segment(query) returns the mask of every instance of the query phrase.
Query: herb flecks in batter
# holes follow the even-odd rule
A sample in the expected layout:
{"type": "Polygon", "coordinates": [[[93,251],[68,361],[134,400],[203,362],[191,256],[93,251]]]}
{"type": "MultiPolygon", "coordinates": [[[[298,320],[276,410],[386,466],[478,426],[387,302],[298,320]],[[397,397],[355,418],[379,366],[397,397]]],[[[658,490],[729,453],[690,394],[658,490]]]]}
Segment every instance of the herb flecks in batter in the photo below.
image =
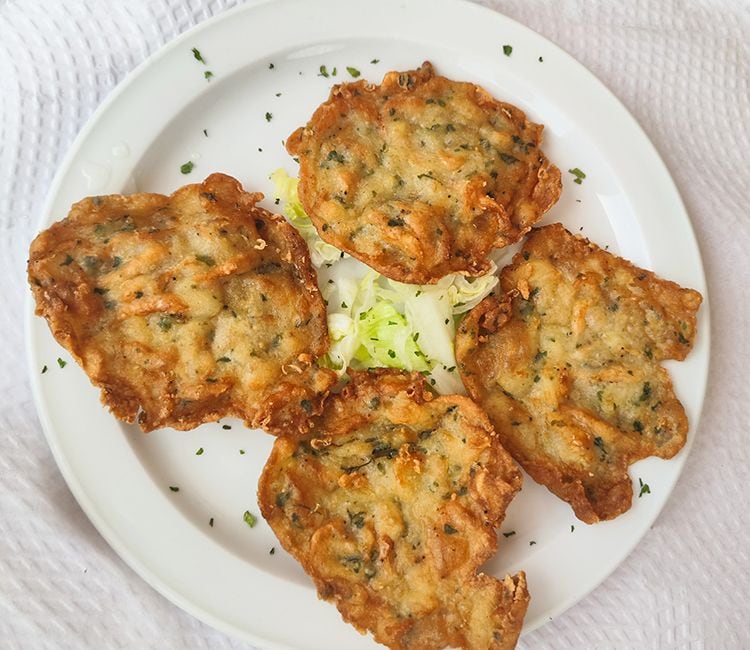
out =
{"type": "Polygon", "coordinates": [[[527,120],[517,107],[495,100],[475,84],[454,81],[438,76],[427,62],[418,70],[387,73],[379,86],[362,80],[337,85],[306,126],[297,130],[287,139],[287,151],[300,161],[299,199],[323,241],[351,254],[392,280],[414,284],[429,284],[452,272],[481,276],[490,269],[489,250],[516,242],[556,201],[560,192],[560,174],[539,149],[542,127],[527,120]],[[403,223],[403,228],[393,231],[393,225],[403,223]]]}
{"type": "Polygon", "coordinates": [[[672,458],[685,444],[688,425],[685,411],[676,397],[669,376],[660,363],[667,359],[684,360],[695,338],[700,293],[674,284],[607,252],[583,238],[572,235],[560,223],[533,230],[512,263],[501,271],[500,291],[484,299],[460,325],[455,344],[457,358],[466,389],[486,409],[504,445],[537,481],[571,504],[577,517],[588,523],[612,519],[632,507],[633,492],[628,465],[648,456],[672,458]],[[682,333],[689,345],[683,345],[675,333],[682,333]]]}
{"type": "Polygon", "coordinates": [[[470,400],[462,397],[433,397],[420,374],[386,370],[369,372],[351,371],[350,381],[341,393],[331,395],[313,433],[303,438],[279,437],[260,478],[258,494],[262,513],[285,548],[299,560],[318,585],[320,597],[335,603],[347,620],[373,633],[377,641],[391,647],[512,647],[519,633],[527,599],[524,577],[520,575],[501,580],[476,572],[498,545],[495,531],[512,496],[520,486],[520,474],[494,436],[485,416],[470,400]],[[417,600],[431,603],[427,616],[407,615],[417,600]],[[494,630],[504,642],[499,646],[492,641],[494,630]],[[483,617],[471,616],[473,609],[487,613],[483,617]]]}

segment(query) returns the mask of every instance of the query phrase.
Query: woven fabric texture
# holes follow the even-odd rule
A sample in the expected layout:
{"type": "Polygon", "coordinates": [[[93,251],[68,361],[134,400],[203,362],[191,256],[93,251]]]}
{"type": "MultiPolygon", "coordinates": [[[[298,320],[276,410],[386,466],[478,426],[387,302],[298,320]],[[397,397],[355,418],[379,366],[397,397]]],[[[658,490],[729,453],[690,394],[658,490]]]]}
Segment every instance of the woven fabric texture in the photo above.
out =
{"type": "MultiPolygon", "coordinates": [[[[713,332],[709,388],[693,451],[669,503],[638,547],[603,584],[569,611],[522,639],[521,648],[750,648],[750,524],[750,455],[745,439],[745,408],[750,402],[746,368],[750,355],[746,330],[750,317],[745,284],[750,278],[750,216],[746,210],[750,171],[746,156],[750,148],[750,6],[746,0],[485,0],[486,5],[534,29],[572,54],[595,74],[619,97],[651,137],[674,177],[691,215],[707,271],[713,332]]],[[[62,157],[95,108],[133,67],[184,30],[233,6],[236,0],[0,0],[0,302],[0,328],[3,354],[0,383],[0,648],[244,648],[249,647],[189,616],[156,593],[116,556],[76,504],[56,467],[36,417],[27,376],[22,325],[26,296],[25,264],[28,245],[36,230],[41,206],[62,157]]]]}

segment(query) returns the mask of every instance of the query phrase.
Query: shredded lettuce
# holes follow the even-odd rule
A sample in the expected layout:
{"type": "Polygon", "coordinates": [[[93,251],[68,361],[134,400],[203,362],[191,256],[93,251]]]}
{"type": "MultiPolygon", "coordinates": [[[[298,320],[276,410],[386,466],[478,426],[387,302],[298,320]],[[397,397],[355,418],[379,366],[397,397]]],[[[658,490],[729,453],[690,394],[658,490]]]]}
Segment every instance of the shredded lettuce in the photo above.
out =
{"type": "Polygon", "coordinates": [[[410,285],[388,279],[321,240],[299,201],[297,194],[297,181],[281,169],[271,175],[278,196],[283,202],[284,213],[308,243],[328,312],[328,322],[331,348],[322,362],[343,375],[347,368],[389,367],[421,372],[427,376],[430,384],[441,394],[465,393],[457,371],[453,344],[456,326],[462,315],[481,301],[497,284],[495,264],[486,275],[471,280],[460,274],[451,274],[432,285],[410,285]]]}
{"type": "Polygon", "coordinates": [[[279,168],[269,176],[275,187],[275,198],[283,201],[283,212],[292,225],[297,229],[305,240],[309,247],[313,264],[317,267],[325,263],[332,263],[345,255],[338,249],[322,240],[318,235],[314,226],[304,210],[298,196],[298,179],[289,176],[283,168],[279,168]]]}

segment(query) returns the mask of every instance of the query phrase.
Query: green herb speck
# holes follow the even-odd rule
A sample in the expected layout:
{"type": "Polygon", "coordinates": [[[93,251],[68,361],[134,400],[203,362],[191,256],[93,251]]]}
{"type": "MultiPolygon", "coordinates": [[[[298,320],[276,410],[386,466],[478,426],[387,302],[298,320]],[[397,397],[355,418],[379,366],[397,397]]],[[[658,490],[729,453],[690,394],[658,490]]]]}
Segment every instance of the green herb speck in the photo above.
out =
{"type": "Polygon", "coordinates": [[[47,364],[46,366],[45,364],[41,370],[41,374],[45,374],[48,370],[47,364]]]}
{"type": "Polygon", "coordinates": [[[641,478],[639,478],[639,484],[640,488],[639,497],[640,498],[645,494],[649,494],[651,493],[649,485],[643,482],[641,478]]]}
{"type": "Polygon", "coordinates": [[[380,60],[378,59],[373,59],[369,62],[372,64],[376,64],[380,62],[380,60]]]}
{"type": "Polygon", "coordinates": [[[575,176],[574,182],[580,185],[586,177],[586,175],[583,171],[576,167],[567,171],[575,176]]]}
{"type": "Polygon", "coordinates": [[[511,531],[502,533],[504,537],[508,538],[516,534],[516,531],[515,530],[511,531]]]}
{"type": "Polygon", "coordinates": [[[188,161],[180,166],[180,172],[183,174],[187,174],[191,173],[194,167],[194,163],[192,161],[188,161]]]}
{"type": "Polygon", "coordinates": [[[197,48],[193,47],[192,50],[193,55],[196,60],[200,62],[205,64],[205,60],[203,58],[201,53],[197,48]]]}
{"type": "Polygon", "coordinates": [[[319,72],[318,76],[321,76],[327,78],[330,76],[327,70],[325,65],[321,65],[319,68],[319,72]]]}
{"type": "Polygon", "coordinates": [[[208,70],[206,71],[204,71],[204,77],[208,82],[214,75],[214,73],[212,71],[208,70]]]}
{"type": "Polygon", "coordinates": [[[352,77],[355,78],[359,77],[361,74],[359,70],[353,67],[347,66],[347,70],[352,77]]]}
{"type": "Polygon", "coordinates": [[[251,528],[255,526],[257,522],[256,518],[251,512],[246,510],[243,515],[243,519],[246,524],[251,528]]]}
{"type": "Polygon", "coordinates": [[[203,455],[204,451],[204,449],[205,448],[201,447],[194,453],[198,456],[203,455]]]}
{"type": "Polygon", "coordinates": [[[271,121],[273,116],[272,113],[268,112],[265,113],[265,118],[267,122],[269,122],[271,121]]]}
{"type": "Polygon", "coordinates": [[[506,44],[502,46],[503,54],[506,56],[511,56],[513,49],[514,48],[510,45],[506,44]]]}
{"type": "Polygon", "coordinates": [[[57,363],[58,365],[61,369],[65,367],[67,365],[67,361],[64,360],[58,357],[57,359],[57,363]]]}
{"type": "Polygon", "coordinates": [[[449,524],[445,523],[443,529],[445,533],[450,535],[455,534],[459,531],[449,524]]]}
{"type": "Polygon", "coordinates": [[[173,492],[179,492],[180,488],[176,486],[169,486],[169,489],[173,492]]]}
{"type": "Polygon", "coordinates": [[[214,258],[208,255],[199,254],[195,256],[196,260],[211,267],[215,265],[216,263],[214,258]]]}
{"type": "Polygon", "coordinates": [[[173,324],[173,319],[169,316],[161,316],[157,322],[157,325],[161,331],[169,331],[173,324]]]}

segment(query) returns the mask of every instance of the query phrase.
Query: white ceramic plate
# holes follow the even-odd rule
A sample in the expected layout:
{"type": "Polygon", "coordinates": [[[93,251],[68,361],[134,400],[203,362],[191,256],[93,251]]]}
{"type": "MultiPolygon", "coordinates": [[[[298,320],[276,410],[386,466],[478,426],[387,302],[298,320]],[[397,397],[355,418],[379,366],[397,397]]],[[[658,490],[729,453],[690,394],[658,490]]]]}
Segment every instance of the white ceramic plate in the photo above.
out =
{"type": "MultiPolygon", "coordinates": [[[[663,276],[707,294],[701,260],[685,209],[662,161],[632,117],[592,75],[563,51],[519,24],[476,5],[453,1],[419,1],[284,0],[243,6],[207,22],[173,42],[133,73],[99,110],[77,140],[57,176],[43,216],[42,227],[65,215],[71,203],[86,195],[136,191],[167,192],[216,171],[231,173],[250,189],[272,193],[268,173],[280,166],[297,171],[281,143],[326,97],[332,83],[351,79],[346,66],[360,69],[362,77],[378,83],[386,70],[414,68],[427,58],[447,77],[478,82],[499,98],[518,104],[533,120],[546,125],[544,150],[563,171],[565,191],[544,222],[561,221],[569,228],[663,276]],[[588,175],[580,186],[566,170],[577,166],[588,175]],[[321,64],[338,71],[336,78],[318,76],[321,64]],[[180,166],[190,159],[196,164],[190,176],[180,174],[180,166]],[[193,58],[192,47],[202,52],[206,65],[193,58]],[[503,45],[512,45],[511,56],[503,55],[503,45]]],[[[175,603],[212,625],[264,647],[356,649],[375,645],[342,622],[334,607],[319,601],[308,578],[279,545],[263,520],[251,529],[242,520],[245,509],[257,514],[256,481],[273,439],[230,420],[185,433],[163,430],[146,435],[119,423],[100,405],[97,391],[73,362],[59,369],[56,358],[70,361],[29,307],[28,342],[36,402],[49,443],[74,496],[111,546],[148,582],[175,603]]],[[[528,479],[507,514],[499,553],[485,568],[498,575],[525,569],[532,597],[525,630],[531,630],[565,610],[601,582],[628,554],[658,515],[679,475],[693,439],[703,399],[709,355],[708,304],[703,304],[696,347],[686,362],[668,365],[692,426],[686,448],[672,461],[649,459],[632,467],[634,485],[640,477],[652,490],[614,522],[588,526],[575,519],[570,508],[528,479]]]]}

